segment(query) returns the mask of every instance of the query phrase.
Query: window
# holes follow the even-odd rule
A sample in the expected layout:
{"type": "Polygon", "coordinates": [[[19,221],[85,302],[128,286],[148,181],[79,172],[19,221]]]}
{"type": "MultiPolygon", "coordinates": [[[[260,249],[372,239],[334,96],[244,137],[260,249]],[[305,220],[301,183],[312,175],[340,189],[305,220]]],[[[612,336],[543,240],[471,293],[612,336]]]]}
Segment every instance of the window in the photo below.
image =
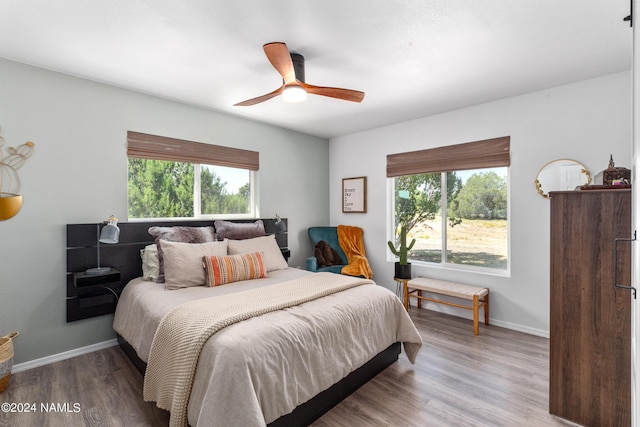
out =
{"type": "Polygon", "coordinates": [[[247,217],[255,217],[255,172],[258,167],[258,153],[249,151],[132,132],[128,132],[128,218],[193,218],[222,216],[247,217]]]}
{"type": "Polygon", "coordinates": [[[464,268],[497,270],[505,272],[509,269],[508,197],[509,137],[414,152],[389,155],[387,162],[387,174],[391,179],[391,215],[390,234],[398,238],[401,225],[406,227],[408,244],[414,238],[416,242],[409,252],[408,259],[413,263],[428,265],[434,263],[464,268]]]}

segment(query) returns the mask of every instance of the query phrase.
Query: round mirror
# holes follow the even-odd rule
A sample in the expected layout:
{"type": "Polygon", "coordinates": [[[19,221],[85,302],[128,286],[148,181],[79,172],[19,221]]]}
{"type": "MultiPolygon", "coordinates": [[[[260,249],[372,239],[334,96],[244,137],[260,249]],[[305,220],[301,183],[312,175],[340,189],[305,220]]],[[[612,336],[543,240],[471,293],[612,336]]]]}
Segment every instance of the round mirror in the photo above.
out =
{"type": "Polygon", "coordinates": [[[589,171],[580,163],[576,161],[568,159],[561,159],[552,161],[543,166],[539,172],[535,181],[536,188],[539,194],[545,198],[549,198],[549,191],[560,191],[573,190],[577,187],[591,183],[591,177],[589,171]]]}

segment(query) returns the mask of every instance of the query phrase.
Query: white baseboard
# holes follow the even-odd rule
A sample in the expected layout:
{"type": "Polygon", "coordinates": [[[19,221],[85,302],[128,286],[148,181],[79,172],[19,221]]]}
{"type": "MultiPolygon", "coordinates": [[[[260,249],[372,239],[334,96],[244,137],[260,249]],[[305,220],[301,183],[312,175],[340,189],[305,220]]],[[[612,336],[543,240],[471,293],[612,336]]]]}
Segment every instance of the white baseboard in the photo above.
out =
{"type": "Polygon", "coordinates": [[[508,329],[513,330],[531,335],[537,336],[549,339],[549,331],[542,330],[528,327],[522,325],[496,320],[490,318],[490,324],[496,326],[502,327],[508,329]]]}
{"type": "MultiPolygon", "coordinates": [[[[502,321],[490,318],[490,325],[497,326],[512,330],[546,338],[549,338],[549,331],[532,328],[518,324],[502,321]]],[[[422,309],[430,310],[471,320],[473,320],[473,315],[467,311],[451,309],[440,304],[429,303],[425,304],[423,302],[422,309]]],[[[481,310],[480,315],[481,319],[483,315],[481,310]]],[[[483,320],[479,323],[483,325],[483,320]]]]}
{"type": "Polygon", "coordinates": [[[85,354],[100,350],[117,345],[117,339],[110,340],[71,350],[22,363],[13,365],[12,374],[41,366],[60,361],[68,359],[85,354]]]}

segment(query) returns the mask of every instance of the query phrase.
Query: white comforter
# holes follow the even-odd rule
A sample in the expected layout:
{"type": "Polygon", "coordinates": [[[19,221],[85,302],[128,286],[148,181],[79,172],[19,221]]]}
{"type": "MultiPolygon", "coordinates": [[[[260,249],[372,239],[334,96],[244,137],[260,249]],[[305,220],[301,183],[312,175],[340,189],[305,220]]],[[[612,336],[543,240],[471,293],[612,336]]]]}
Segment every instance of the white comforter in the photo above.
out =
{"type": "MultiPolygon", "coordinates": [[[[320,392],[340,380],[394,342],[401,341],[410,346],[409,353],[413,357],[422,343],[420,337],[402,305],[392,292],[379,286],[360,286],[294,307],[257,317],[229,326],[209,339],[202,352],[199,360],[188,409],[188,421],[193,426],[226,426],[231,425],[262,426],[288,413],[320,392]]],[[[199,287],[168,291],[161,285],[136,279],[125,288],[119,302],[113,328],[134,347],[141,359],[147,361],[154,333],[162,318],[177,306],[190,300],[256,288],[311,273],[294,269],[270,272],[268,279],[240,282],[214,288],[199,287]]]]}

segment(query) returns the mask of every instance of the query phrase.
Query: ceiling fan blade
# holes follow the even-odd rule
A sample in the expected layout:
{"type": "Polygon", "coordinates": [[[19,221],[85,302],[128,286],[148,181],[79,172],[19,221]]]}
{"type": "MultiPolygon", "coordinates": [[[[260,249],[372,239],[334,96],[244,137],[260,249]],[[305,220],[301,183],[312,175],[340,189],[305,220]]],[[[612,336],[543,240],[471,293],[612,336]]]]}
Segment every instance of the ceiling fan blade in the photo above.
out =
{"type": "Polygon", "coordinates": [[[290,53],[285,43],[277,42],[264,44],[263,48],[268,59],[276,70],[280,73],[283,78],[285,85],[296,82],[296,77],[294,68],[290,53]]]}
{"type": "MultiPolygon", "coordinates": [[[[285,92],[285,88],[292,87],[303,88],[307,93],[355,102],[361,102],[364,97],[364,92],[353,90],[340,88],[316,86],[304,83],[304,56],[297,54],[291,54],[288,49],[285,43],[279,42],[274,42],[263,45],[264,52],[271,64],[283,78],[283,86],[270,93],[235,104],[234,106],[251,106],[268,100],[285,92]]],[[[296,102],[292,99],[288,100],[292,102],[296,102]]],[[[289,94],[288,90],[285,95],[289,94]]]]}
{"type": "Polygon", "coordinates": [[[284,88],[284,85],[272,92],[255,98],[249,99],[239,103],[233,105],[235,106],[251,106],[268,100],[282,93],[284,88]]]}
{"type": "Polygon", "coordinates": [[[365,96],[364,92],[353,90],[340,88],[326,87],[311,85],[305,83],[299,82],[299,83],[308,93],[318,95],[329,97],[355,102],[361,102],[365,96]]]}

